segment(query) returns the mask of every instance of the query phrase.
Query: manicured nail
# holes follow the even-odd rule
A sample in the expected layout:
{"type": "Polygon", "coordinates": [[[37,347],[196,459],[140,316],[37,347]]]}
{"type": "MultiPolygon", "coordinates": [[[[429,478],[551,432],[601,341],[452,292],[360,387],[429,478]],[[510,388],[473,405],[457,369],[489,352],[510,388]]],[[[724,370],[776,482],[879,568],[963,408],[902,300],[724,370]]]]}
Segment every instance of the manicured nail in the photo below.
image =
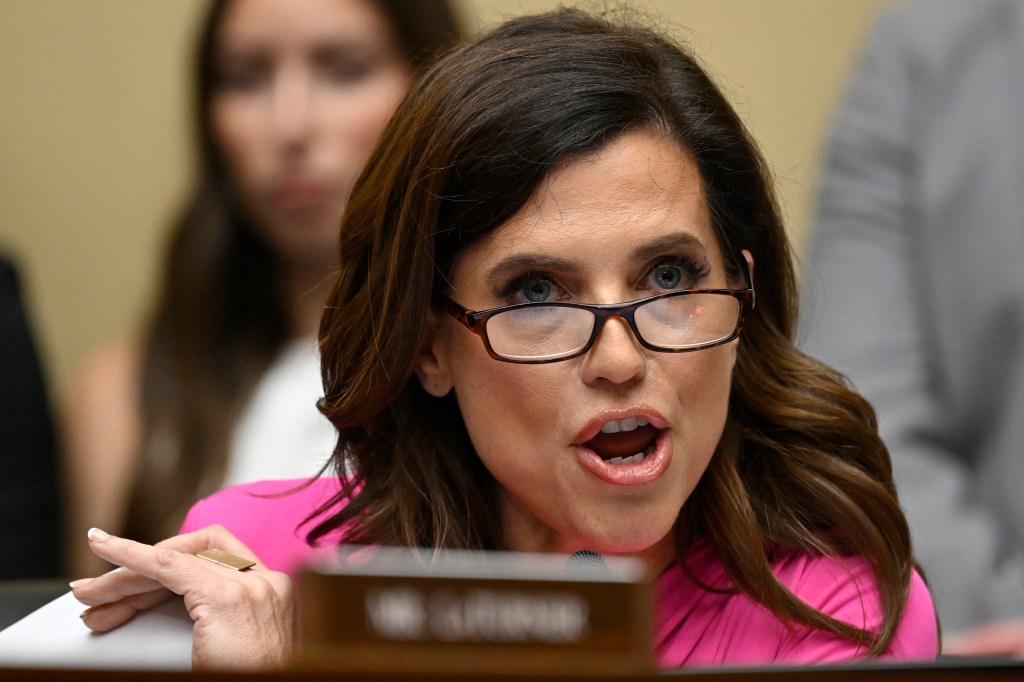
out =
{"type": "Polygon", "coordinates": [[[102,530],[94,527],[89,529],[87,536],[90,541],[97,542],[103,542],[110,538],[109,534],[102,530]]]}

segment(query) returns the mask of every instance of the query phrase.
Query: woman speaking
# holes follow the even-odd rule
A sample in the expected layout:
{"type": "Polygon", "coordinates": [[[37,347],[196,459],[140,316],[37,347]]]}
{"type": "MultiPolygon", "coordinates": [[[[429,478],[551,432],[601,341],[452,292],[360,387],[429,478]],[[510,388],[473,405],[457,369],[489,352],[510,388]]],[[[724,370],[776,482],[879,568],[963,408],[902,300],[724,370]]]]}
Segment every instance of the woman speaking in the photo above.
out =
{"type": "Polygon", "coordinates": [[[931,658],[937,651],[936,623],[930,597],[914,566],[908,531],[894,492],[887,451],[878,437],[871,408],[832,371],[797,351],[792,342],[796,310],[792,262],[766,165],[732,108],[692,56],[655,32],[570,10],[516,19],[450,54],[425,73],[398,110],[351,195],[341,229],[341,270],[325,305],[319,337],[325,393],[320,410],[339,431],[332,478],[245,486],[217,494],[193,507],[182,534],[151,547],[92,529],[91,550],[126,570],[72,584],[89,628],[104,632],[177,592],[195,619],[193,661],[202,666],[266,667],[287,661],[295,637],[290,573],[315,552],[342,542],[572,554],[581,550],[638,557],[646,566],[655,590],[654,650],[661,666],[931,658]],[[250,570],[236,572],[192,555],[215,548],[256,562],[250,570]]]}

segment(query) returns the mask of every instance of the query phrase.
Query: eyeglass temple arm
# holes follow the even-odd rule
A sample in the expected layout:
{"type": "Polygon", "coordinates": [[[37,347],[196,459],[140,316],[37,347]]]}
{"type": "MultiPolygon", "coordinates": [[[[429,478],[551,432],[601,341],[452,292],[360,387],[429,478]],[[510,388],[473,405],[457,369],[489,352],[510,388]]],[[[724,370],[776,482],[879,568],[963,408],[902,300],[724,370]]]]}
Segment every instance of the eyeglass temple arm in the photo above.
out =
{"type": "Polygon", "coordinates": [[[749,309],[753,309],[755,307],[756,299],[756,293],[751,273],[746,259],[741,251],[738,255],[743,275],[747,284],[747,288],[749,292],[749,309]]]}
{"type": "Polygon", "coordinates": [[[442,297],[442,303],[446,311],[454,317],[459,322],[467,328],[475,333],[480,334],[476,321],[470,314],[468,310],[446,296],[442,297]]]}

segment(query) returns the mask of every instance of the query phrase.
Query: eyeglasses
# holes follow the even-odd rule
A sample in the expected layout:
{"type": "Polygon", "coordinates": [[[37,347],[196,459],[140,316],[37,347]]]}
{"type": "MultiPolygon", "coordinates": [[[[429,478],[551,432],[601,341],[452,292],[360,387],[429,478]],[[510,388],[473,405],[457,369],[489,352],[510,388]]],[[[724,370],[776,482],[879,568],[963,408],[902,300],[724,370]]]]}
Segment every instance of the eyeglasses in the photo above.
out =
{"type": "MultiPolygon", "coordinates": [[[[445,296],[444,303],[446,310],[469,330],[480,336],[490,356],[501,361],[525,364],[540,364],[566,360],[585,354],[592,346],[606,321],[614,316],[625,320],[643,347],[656,352],[691,352],[724,344],[738,337],[747,314],[754,308],[755,293],[751,283],[746,289],[700,289],[676,291],[620,304],[526,303],[498,307],[481,311],[470,311],[445,296]]],[[[746,281],[751,282],[745,260],[740,258],[746,281]]]]}

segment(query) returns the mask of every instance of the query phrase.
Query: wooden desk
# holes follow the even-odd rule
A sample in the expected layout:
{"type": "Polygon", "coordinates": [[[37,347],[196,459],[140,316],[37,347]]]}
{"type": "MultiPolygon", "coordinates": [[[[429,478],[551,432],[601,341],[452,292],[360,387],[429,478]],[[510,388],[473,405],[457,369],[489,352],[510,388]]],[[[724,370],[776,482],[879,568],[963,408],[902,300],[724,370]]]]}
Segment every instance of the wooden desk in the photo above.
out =
{"type": "Polygon", "coordinates": [[[827,666],[796,668],[784,667],[771,668],[677,671],[630,676],[571,675],[509,675],[396,673],[384,671],[352,674],[341,671],[283,671],[271,673],[180,673],[145,671],[8,669],[0,668],[0,680],[35,682],[65,681],[70,682],[229,682],[237,680],[252,680],[256,682],[324,682],[330,680],[345,682],[410,682],[414,680],[428,682],[485,680],[489,682],[557,682],[565,680],[574,682],[663,682],[676,678],[690,682],[841,682],[981,682],[1000,680],[1024,680],[1024,661],[943,660],[933,664],[901,665],[865,665],[827,666]]]}

